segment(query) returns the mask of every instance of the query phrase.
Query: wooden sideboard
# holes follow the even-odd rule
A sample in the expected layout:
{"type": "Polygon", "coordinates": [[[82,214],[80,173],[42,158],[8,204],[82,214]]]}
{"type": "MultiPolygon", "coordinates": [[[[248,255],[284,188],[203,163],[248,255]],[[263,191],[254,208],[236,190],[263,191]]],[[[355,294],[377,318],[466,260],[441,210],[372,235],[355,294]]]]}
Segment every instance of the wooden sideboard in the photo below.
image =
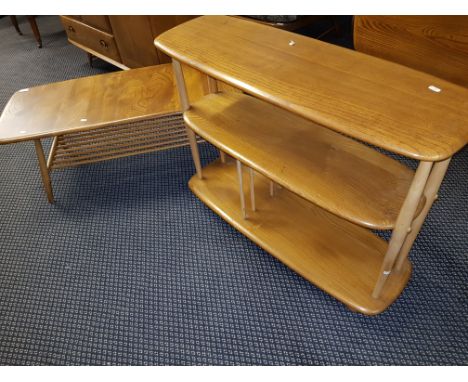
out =
{"type": "Polygon", "coordinates": [[[90,55],[98,57],[122,69],[128,69],[154,65],[171,62],[169,57],[155,48],[153,42],[154,38],[163,32],[196,16],[158,16],[138,15],[134,16],[80,15],[61,16],[61,20],[67,34],[69,42],[82,49],[90,55]]]}

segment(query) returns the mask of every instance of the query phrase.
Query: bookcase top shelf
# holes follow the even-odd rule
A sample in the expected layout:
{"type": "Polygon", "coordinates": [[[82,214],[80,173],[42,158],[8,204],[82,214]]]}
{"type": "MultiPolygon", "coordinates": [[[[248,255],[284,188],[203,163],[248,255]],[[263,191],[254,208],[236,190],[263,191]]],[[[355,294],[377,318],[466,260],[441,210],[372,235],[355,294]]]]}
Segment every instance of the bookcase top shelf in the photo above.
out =
{"type": "Polygon", "coordinates": [[[155,45],[164,52],[178,60],[248,93],[326,127],[371,144],[414,159],[426,161],[439,161],[450,157],[468,142],[468,89],[427,74],[387,61],[313,39],[233,17],[223,16],[203,16],[175,27],[156,38],[155,45]]]}

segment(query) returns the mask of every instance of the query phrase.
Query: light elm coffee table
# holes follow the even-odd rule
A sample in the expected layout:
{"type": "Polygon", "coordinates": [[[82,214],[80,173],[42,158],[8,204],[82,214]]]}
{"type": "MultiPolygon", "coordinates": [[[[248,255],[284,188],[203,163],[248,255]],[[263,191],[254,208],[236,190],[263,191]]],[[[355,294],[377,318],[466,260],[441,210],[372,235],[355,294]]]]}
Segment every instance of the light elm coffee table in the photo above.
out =
{"type": "MultiPolygon", "coordinates": [[[[184,124],[171,64],[160,65],[76,79],[19,90],[11,97],[0,118],[0,144],[10,144],[25,141],[34,141],[42,179],[49,202],[55,201],[49,172],[55,169],[70,167],[188,145],[189,141],[184,124]],[[52,137],[53,141],[49,154],[46,160],[41,140],[52,137]]],[[[206,78],[199,72],[186,68],[184,72],[191,96],[195,99],[200,98],[204,92],[206,78]]]]}

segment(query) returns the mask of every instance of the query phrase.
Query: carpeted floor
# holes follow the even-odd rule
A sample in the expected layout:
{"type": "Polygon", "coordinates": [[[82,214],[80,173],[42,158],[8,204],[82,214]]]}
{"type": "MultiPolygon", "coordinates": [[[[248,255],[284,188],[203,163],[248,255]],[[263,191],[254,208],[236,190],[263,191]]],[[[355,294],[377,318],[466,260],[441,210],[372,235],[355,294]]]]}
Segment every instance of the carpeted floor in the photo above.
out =
{"type": "MultiPolygon", "coordinates": [[[[463,150],[454,159],[435,205],[411,254],[414,267],[412,279],[402,295],[387,311],[377,317],[367,317],[354,313],[288,269],[225,223],[191,194],[186,183],[194,171],[189,151],[185,148],[53,172],[56,200],[55,206],[47,203],[39,177],[33,145],[25,143],[0,147],[0,365],[163,365],[208,364],[212,365],[393,364],[411,365],[450,364],[468,365],[468,149],[463,150]]],[[[44,43],[43,50],[37,49],[28,25],[20,18],[25,36],[18,36],[7,18],[0,19],[0,111],[16,89],[112,70],[103,63],[95,69],[89,68],[85,54],[68,44],[57,17],[38,17],[44,43]]],[[[202,153],[205,163],[215,157],[212,148],[204,144],[202,153]]]]}

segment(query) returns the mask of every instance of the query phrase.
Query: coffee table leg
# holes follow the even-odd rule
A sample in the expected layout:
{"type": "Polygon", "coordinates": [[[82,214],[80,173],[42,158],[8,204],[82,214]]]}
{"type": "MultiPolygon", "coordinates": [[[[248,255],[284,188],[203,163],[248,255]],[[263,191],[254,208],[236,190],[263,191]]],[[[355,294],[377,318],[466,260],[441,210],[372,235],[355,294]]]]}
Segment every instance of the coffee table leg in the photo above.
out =
{"type": "Polygon", "coordinates": [[[40,139],[36,139],[34,142],[40,170],[44,187],[46,192],[49,203],[53,203],[54,199],[51,181],[49,174],[49,169],[47,168],[47,164],[44,153],[42,145],[40,139]]]}

